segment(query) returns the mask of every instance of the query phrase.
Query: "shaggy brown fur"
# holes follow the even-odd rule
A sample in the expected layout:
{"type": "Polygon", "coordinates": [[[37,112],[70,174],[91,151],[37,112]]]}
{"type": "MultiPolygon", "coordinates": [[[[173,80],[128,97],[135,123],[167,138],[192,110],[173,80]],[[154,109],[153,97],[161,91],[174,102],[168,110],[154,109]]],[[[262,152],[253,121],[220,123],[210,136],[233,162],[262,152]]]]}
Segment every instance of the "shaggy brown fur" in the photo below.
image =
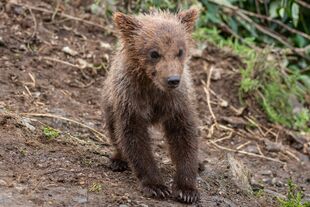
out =
{"type": "Polygon", "coordinates": [[[164,182],[153,157],[150,142],[150,137],[147,129],[150,125],[158,123],[162,124],[170,150],[172,160],[176,167],[173,189],[173,194],[180,202],[191,203],[199,200],[199,194],[196,188],[196,176],[198,167],[197,152],[198,145],[197,132],[197,124],[191,79],[186,63],[189,56],[191,44],[191,32],[199,12],[193,8],[175,15],[167,12],[157,11],[147,15],[131,16],[120,13],[114,14],[114,21],[119,32],[122,46],[115,56],[104,87],[105,110],[110,136],[116,150],[111,166],[114,171],[124,171],[127,167],[127,162],[136,174],[142,185],[143,192],[148,195],[160,198],[168,197],[171,193],[168,187],[164,185],[164,182]]]}

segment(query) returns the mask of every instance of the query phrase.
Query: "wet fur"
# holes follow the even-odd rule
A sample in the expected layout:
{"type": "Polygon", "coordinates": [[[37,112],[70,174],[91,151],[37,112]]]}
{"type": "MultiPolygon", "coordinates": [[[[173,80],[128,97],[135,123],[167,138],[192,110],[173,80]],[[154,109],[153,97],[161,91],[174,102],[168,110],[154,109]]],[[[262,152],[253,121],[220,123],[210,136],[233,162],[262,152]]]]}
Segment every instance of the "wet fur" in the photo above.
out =
{"type": "Polygon", "coordinates": [[[161,124],[170,150],[171,158],[176,167],[173,188],[173,194],[180,202],[191,203],[199,200],[199,194],[196,188],[196,180],[198,165],[197,152],[198,148],[197,121],[190,73],[186,66],[186,62],[189,56],[191,44],[191,31],[198,14],[197,10],[189,10],[176,15],[166,12],[156,11],[148,15],[142,15],[135,17],[125,15],[117,12],[113,17],[120,35],[121,46],[115,55],[104,88],[105,115],[111,139],[116,151],[112,159],[111,169],[117,171],[124,171],[127,167],[127,161],[141,183],[143,191],[146,195],[162,198],[169,196],[171,192],[164,182],[152,154],[151,143],[147,128],[155,124],[161,124]],[[167,75],[176,73],[182,76],[180,85],[173,90],[165,88],[163,81],[167,75]],[[146,55],[151,48],[155,48],[166,53],[167,57],[155,63],[146,55]],[[172,57],[180,47],[184,48],[184,57],[177,58],[172,57]]]}

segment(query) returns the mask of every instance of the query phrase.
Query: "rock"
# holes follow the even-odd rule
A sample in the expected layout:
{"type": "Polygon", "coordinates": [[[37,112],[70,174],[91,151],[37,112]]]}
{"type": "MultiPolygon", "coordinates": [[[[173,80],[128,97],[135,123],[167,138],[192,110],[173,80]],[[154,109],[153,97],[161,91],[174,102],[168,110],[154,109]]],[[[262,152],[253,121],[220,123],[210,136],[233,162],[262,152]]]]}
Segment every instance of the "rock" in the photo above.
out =
{"type": "Polygon", "coordinates": [[[220,106],[224,108],[228,107],[229,104],[228,103],[226,100],[222,100],[220,103],[220,106]]]}
{"type": "Polygon", "coordinates": [[[251,193],[252,191],[252,189],[250,183],[250,173],[248,169],[242,162],[234,158],[235,157],[231,154],[227,154],[227,159],[230,167],[230,171],[232,176],[232,179],[236,185],[237,186],[243,191],[247,193],[251,193]]]}
{"type": "Polygon", "coordinates": [[[140,204],[139,207],[148,207],[148,205],[144,204],[140,204]]]}
{"type": "Polygon", "coordinates": [[[278,152],[282,150],[283,149],[283,145],[280,143],[272,142],[266,139],[267,140],[264,140],[266,147],[267,150],[271,152],[278,152]]]}
{"type": "Polygon", "coordinates": [[[244,128],[247,124],[247,123],[244,119],[240,117],[230,116],[231,117],[222,116],[221,119],[222,122],[228,123],[232,125],[233,127],[240,128],[244,128]]]}
{"type": "Polygon", "coordinates": [[[4,180],[0,180],[0,186],[8,186],[8,183],[4,180]]]}
{"type": "Polygon", "coordinates": [[[100,41],[100,47],[105,48],[103,49],[111,50],[112,48],[111,44],[104,42],[100,41]]]}
{"type": "Polygon", "coordinates": [[[32,121],[28,118],[23,117],[21,120],[21,124],[27,128],[31,131],[35,131],[36,128],[34,126],[30,124],[31,122],[32,121]]]}
{"type": "Polygon", "coordinates": [[[211,78],[211,80],[216,81],[216,80],[220,80],[221,79],[222,69],[220,68],[214,68],[211,78]]]}
{"type": "Polygon", "coordinates": [[[118,206],[120,207],[127,207],[129,206],[125,204],[121,204],[121,205],[118,206]]]}
{"type": "Polygon", "coordinates": [[[72,56],[76,56],[78,53],[78,52],[72,49],[67,46],[63,47],[62,50],[63,52],[72,56]]]}
{"type": "Polygon", "coordinates": [[[263,170],[258,173],[265,176],[272,176],[272,174],[273,174],[271,170],[263,170]]]}
{"type": "Polygon", "coordinates": [[[257,148],[257,146],[253,145],[249,145],[245,147],[244,150],[251,153],[259,154],[259,152],[257,148]]]}

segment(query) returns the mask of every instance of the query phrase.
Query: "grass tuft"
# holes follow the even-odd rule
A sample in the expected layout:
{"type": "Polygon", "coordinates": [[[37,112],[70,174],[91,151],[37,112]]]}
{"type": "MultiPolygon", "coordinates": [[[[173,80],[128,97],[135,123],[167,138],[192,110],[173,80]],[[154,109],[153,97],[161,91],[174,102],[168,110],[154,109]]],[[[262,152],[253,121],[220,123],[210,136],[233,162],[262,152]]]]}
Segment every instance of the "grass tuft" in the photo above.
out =
{"type": "Polygon", "coordinates": [[[60,133],[59,131],[53,128],[48,126],[44,126],[43,129],[43,133],[48,140],[51,140],[56,138],[59,137],[60,133]]]}

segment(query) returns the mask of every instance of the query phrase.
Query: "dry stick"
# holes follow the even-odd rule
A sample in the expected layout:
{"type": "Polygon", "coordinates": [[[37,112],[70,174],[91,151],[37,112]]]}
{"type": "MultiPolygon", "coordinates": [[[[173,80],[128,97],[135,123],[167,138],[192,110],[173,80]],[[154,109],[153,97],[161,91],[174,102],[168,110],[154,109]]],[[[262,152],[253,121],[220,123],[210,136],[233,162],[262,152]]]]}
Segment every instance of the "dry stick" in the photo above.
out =
{"type": "Polygon", "coordinates": [[[281,26],[292,33],[298,34],[309,40],[310,40],[310,35],[307,34],[297,30],[288,26],[282,22],[278,20],[274,19],[271,17],[259,14],[258,14],[245,10],[239,8],[231,5],[224,5],[230,8],[231,10],[241,12],[250,16],[266,20],[270,22],[271,22],[275,23],[281,26]]]}
{"type": "Polygon", "coordinates": [[[76,68],[81,69],[83,69],[79,66],[74,64],[61,60],[53,58],[47,57],[40,57],[39,60],[42,59],[52,61],[66,65],[76,68]]]}
{"type": "Polygon", "coordinates": [[[251,141],[248,141],[238,146],[238,147],[235,149],[239,151],[240,149],[251,143],[251,141]]]}
{"type": "Polygon", "coordinates": [[[207,103],[209,110],[210,113],[216,126],[218,125],[217,120],[213,112],[212,107],[210,103],[210,92],[209,94],[210,86],[211,78],[214,67],[212,66],[211,65],[209,72],[207,81],[206,86],[205,88],[204,86],[204,90],[206,94],[207,98],[207,103]]]}
{"type": "Polygon", "coordinates": [[[212,141],[209,142],[211,143],[217,147],[217,148],[228,151],[237,153],[244,154],[250,156],[256,157],[268,160],[281,163],[281,164],[285,164],[285,162],[269,157],[268,157],[261,155],[256,154],[244,151],[240,151],[224,147],[219,145],[212,141]]]}
{"type": "Polygon", "coordinates": [[[254,45],[252,45],[246,42],[243,38],[233,31],[230,27],[223,23],[219,25],[224,28],[226,30],[237,39],[241,41],[241,42],[245,44],[252,49],[259,50],[261,49],[259,48],[254,45]]]}
{"type": "MultiPolygon", "coordinates": [[[[108,29],[107,28],[103,26],[90,21],[86,20],[73,16],[66,14],[61,13],[57,13],[57,15],[68,18],[69,19],[77,21],[82,22],[89,25],[95,26],[104,30],[108,29]]],[[[53,12],[55,11],[51,11],[41,8],[35,7],[28,5],[19,3],[15,3],[16,2],[12,3],[12,4],[23,7],[34,10],[43,12],[51,14],[55,13],[53,12]]]]}
{"type": "Polygon", "coordinates": [[[32,17],[34,23],[34,27],[33,32],[31,36],[31,38],[35,37],[35,34],[36,36],[38,26],[37,23],[35,16],[32,11],[32,10],[28,8],[29,11],[32,17]]]}
{"type": "Polygon", "coordinates": [[[48,114],[34,113],[20,113],[23,115],[39,117],[46,117],[59,119],[74,123],[78,125],[88,129],[92,131],[95,135],[98,135],[102,137],[103,139],[99,138],[101,137],[96,136],[98,140],[102,142],[103,143],[109,143],[107,137],[105,135],[98,131],[93,128],[90,127],[84,124],[74,120],[64,117],[52,114],[48,114]],[[104,139],[106,140],[103,140],[104,139]]]}
{"type": "Polygon", "coordinates": [[[60,4],[60,0],[57,0],[56,8],[52,15],[51,21],[53,22],[57,13],[58,13],[58,11],[60,4]]]}
{"type": "Polygon", "coordinates": [[[223,141],[224,140],[230,139],[232,136],[233,132],[231,130],[230,134],[224,137],[217,139],[213,141],[214,143],[223,141]]]}
{"type": "Polygon", "coordinates": [[[310,4],[308,4],[305,2],[301,0],[295,0],[296,2],[304,7],[307,7],[305,8],[310,9],[310,4]]]}

